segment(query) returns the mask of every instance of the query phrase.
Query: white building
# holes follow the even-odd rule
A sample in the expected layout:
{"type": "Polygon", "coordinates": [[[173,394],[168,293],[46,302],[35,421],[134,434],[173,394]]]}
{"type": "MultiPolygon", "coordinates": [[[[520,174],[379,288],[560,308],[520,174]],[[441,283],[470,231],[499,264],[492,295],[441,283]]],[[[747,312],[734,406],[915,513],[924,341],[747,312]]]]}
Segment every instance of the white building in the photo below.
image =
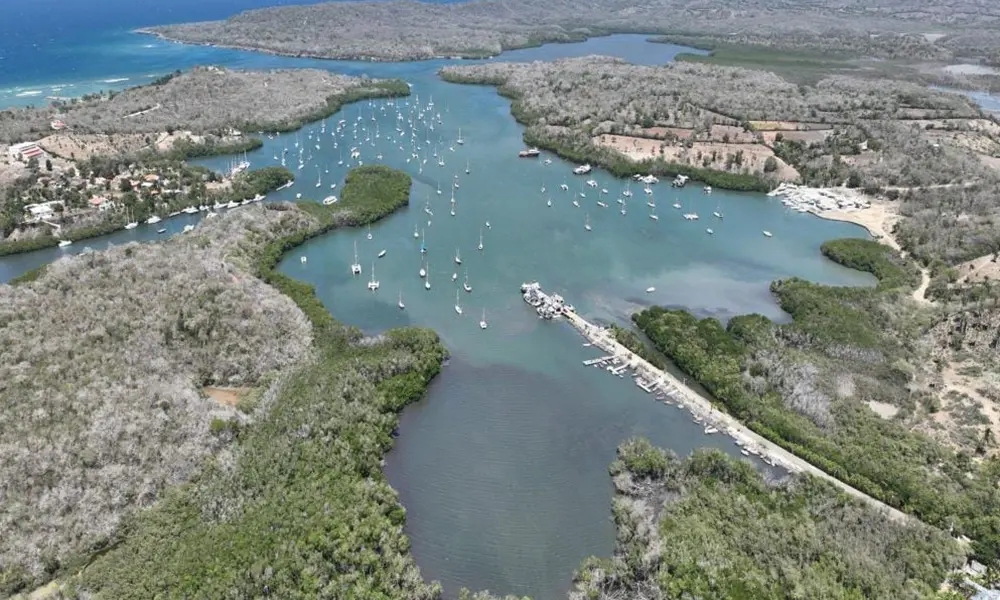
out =
{"type": "Polygon", "coordinates": [[[54,215],[55,210],[55,206],[62,206],[62,201],[51,201],[43,203],[25,205],[24,209],[28,214],[29,220],[36,221],[51,219],[54,215]]]}

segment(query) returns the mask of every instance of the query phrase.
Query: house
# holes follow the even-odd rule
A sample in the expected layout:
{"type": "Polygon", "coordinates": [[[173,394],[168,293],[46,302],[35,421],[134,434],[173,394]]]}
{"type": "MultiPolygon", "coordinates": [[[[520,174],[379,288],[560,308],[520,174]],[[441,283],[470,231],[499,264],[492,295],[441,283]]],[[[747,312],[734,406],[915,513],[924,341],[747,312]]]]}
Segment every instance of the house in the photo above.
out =
{"type": "Polygon", "coordinates": [[[26,142],[15,144],[9,147],[8,152],[11,159],[16,160],[20,160],[27,162],[33,158],[40,159],[45,156],[45,152],[38,146],[36,142],[26,142]]]}
{"type": "Polygon", "coordinates": [[[56,205],[62,206],[62,201],[51,201],[43,203],[25,205],[24,209],[27,212],[27,216],[30,221],[37,221],[51,219],[54,215],[56,205]]]}
{"type": "Polygon", "coordinates": [[[52,130],[58,131],[62,130],[66,128],[66,124],[62,121],[58,119],[55,119],[50,122],[50,126],[52,130]]]}
{"type": "Polygon", "coordinates": [[[103,196],[92,196],[88,201],[91,207],[97,209],[102,212],[110,209],[114,207],[114,203],[107,198],[103,196]]]}

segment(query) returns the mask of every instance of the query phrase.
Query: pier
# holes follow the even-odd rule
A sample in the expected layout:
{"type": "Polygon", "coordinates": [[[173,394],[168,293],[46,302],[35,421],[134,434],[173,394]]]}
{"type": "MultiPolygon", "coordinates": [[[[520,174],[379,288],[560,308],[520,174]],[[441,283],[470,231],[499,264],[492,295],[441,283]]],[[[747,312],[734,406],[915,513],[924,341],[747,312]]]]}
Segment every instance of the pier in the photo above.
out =
{"type": "Polygon", "coordinates": [[[595,347],[608,354],[599,358],[583,361],[588,366],[617,365],[607,370],[621,377],[624,370],[631,369],[638,387],[664,401],[670,400],[691,413],[697,423],[706,425],[706,431],[715,430],[732,438],[743,454],[758,456],[768,464],[780,466],[790,472],[807,473],[830,482],[849,495],[864,501],[894,520],[903,521],[910,519],[908,515],[854,488],[749,429],[732,416],[715,408],[709,400],[669,373],[659,369],[618,342],[611,331],[591,323],[576,313],[574,309],[559,296],[545,294],[537,282],[522,284],[522,293],[526,302],[533,306],[543,318],[563,317],[595,347]]]}

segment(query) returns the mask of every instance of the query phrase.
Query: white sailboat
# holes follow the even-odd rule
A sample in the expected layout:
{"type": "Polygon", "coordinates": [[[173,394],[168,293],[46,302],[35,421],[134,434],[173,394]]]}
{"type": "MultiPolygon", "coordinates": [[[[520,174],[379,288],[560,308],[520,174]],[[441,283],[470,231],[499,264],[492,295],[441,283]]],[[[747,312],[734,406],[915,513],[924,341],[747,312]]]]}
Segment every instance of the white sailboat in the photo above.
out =
{"type": "Polygon", "coordinates": [[[127,209],[126,211],[127,217],[127,221],[128,221],[124,227],[127,230],[135,229],[138,225],[138,222],[133,220],[131,215],[131,211],[127,209]]]}
{"type": "Polygon", "coordinates": [[[368,284],[368,289],[375,293],[379,287],[379,282],[375,278],[375,265],[373,261],[372,266],[372,274],[371,279],[368,284]]]}
{"type": "Polygon", "coordinates": [[[592,228],[589,221],[589,213],[588,213],[585,218],[585,227],[584,227],[587,232],[592,231],[592,228]]]}
{"type": "Polygon", "coordinates": [[[462,145],[464,144],[464,140],[461,133],[461,128],[459,128],[458,132],[458,136],[456,140],[456,144],[462,145]]]}
{"type": "Polygon", "coordinates": [[[478,244],[477,248],[480,252],[484,249],[482,229],[480,229],[479,243],[478,244]]]}
{"type": "Polygon", "coordinates": [[[454,308],[455,312],[460,315],[463,313],[462,306],[461,308],[460,302],[460,298],[459,291],[460,290],[456,289],[456,302],[454,308]]]}
{"type": "Polygon", "coordinates": [[[424,264],[423,259],[421,259],[421,265],[419,271],[419,277],[424,278],[427,274],[424,264]]]}
{"type": "Polygon", "coordinates": [[[626,198],[622,198],[621,207],[620,212],[623,216],[627,214],[626,202],[626,198]]]}
{"type": "Polygon", "coordinates": [[[485,314],[485,307],[483,310],[481,319],[479,323],[480,328],[484,330],[487,329],[488,325],[485,314]]]}
{"type": "Polygon", "coordinates": [[[458,248],[456,248],[456,253],[454,259],[455,263],[460,265],[462,262],[458,248]]]}
{"type": "Polygon", "coordinates": [[[368,228],[367,237],[368,240],[372,240],[373,239],[373,235],[371,230],[371,226],[369,224],[368,228]]]}
{"type": "Polygon", "coordinates": [[[355,240],[354,247],[354,261],[351,266],[351,271],[353,275],[360,275],[362,271],[362,268],[358,260],[357,244],[355,240]]]}
{"type": "Polygon", "coordinates": [[[468,281],[468,273],[466,269],[465,279],[463,284],[463,288],[467,293],[471,293],[472,292],[472,288],[468,281]]]}
{"type": "Polygon", "coordinates": [[[772,233],[770,231],[764,230],[763,229],[762,233],[764,236],[769,238],[772,237],[772,233]]]}
{"type": "Polygon", "coordinates": [[[398,307],[401,311],[405,309],[405,305],[402,298],[402,294],[400,290],[399,294],[398,307]]]}
{"type": "Polygon", "coordinates": [[[466,174],[469,174],[470,172],[470,164],[467,160],[467,165],[465,171],[466,174]]]}
{"type": "Polygon", "coordinates": [[[655,207],[652,207],[650,212],[649,217],[651,220],[658,221],[658,217],[655,212],[655,207]]]}
{"type": "Polygon", "coordinates": [[[420,234],[418,228],[419,227],[415,224],[414,228],[413,237],[416,239],[420,238],[420,234]]]}
{"type": "Polygon", "coordinates": [[[456,214],[455,207],[455,203],[454,190],[453,188],[452,192],[450,204],[451,206],[450,211],[450,215],[454,217],[456,214]]]}
{"type": "Polygon", "coordinates": [[[426,276],[424,286],[426,290],[430,290],[431,289],[431,285],[429,281],[429,261],[427,264],[427,271],[425,274],[426,276]]]}

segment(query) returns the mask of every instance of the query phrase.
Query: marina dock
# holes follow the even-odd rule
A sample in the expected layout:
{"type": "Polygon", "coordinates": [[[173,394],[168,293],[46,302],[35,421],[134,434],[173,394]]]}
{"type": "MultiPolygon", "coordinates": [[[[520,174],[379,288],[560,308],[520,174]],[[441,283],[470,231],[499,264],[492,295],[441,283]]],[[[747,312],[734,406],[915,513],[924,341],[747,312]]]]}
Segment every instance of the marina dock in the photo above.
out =
{"type": "Polygon", "coordinates": [[[848,494],[866,502],[895,520],[904,521],[910,519],[906,514],[883,503],[839,480],[746,427],[734,417],[715,408],[708,399],[695,391],[673,375],[659,369],[618,342],[611,331],[591,323],[576,313],[574,308],[557,294],[547,295],[537,282],[522,284],[521,289],[525,302],[534,307],[539,316],[546,319],[563,318],[587,338],[591,345],[605,353],[602,357],[583,361],[586,366],[601,367],[619,377],[624,377],[626,369],[632,371],[636,385],[659,400],[674,403],[691,413],[696,423],[705,424],[707,433],[719,432],[732,438],[745,456],[756,455],[768,464],[779,466],[794,473],[808,473],[832,483],[848,494]]]}

